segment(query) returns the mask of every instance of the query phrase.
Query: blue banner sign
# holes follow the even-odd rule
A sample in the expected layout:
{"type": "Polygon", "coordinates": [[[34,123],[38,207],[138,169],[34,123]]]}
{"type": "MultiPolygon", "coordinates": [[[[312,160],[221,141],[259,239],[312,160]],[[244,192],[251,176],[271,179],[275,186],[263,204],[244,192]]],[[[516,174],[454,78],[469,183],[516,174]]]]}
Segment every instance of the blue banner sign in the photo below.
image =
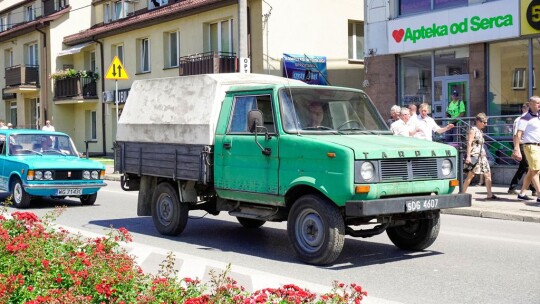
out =
{"type": "Polygon", "coordinates": [[[327,85],[327,79],[326,56],[314,56],[290,54],[283,53],[283,76],[289,78],[300,80],[310,84],[327,85]]]}

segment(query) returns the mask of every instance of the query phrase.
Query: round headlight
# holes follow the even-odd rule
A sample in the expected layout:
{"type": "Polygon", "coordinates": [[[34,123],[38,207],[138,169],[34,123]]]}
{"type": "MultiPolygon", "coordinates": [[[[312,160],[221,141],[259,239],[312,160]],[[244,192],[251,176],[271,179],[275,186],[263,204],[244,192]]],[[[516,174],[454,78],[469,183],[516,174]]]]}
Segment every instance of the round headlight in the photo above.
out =
{"type": "Polygon", "coordinates": [[[368,162],[364,162],[361,166],[361,176],[364,181],[368,181],[372,179],[374,175],[374,167],[372,163],[368,162]]]}
{"type": "Polygon", "coordinates": [[[34,176],[35,180],[41,180],[43,179],[43,175],[42,171],[35,171],[34,176]]]}
{"type": "Polygon", "coordinates": [[[86,170],[85,169],[82,173],[83,180],[84,179],[90,179],[90,172],[86,170]]]}
{"type": "Polygon", "coordinates": [[[99,176],[98,171],[92,171],[91,174],[91,178],[94,179],[98,179],[99,176]]]}
{"type": "Polygon", "coordinates": [[[44,174],[44,179],[48,180],[52,180],[53,179],[53,175],[51,171],[45,171],[44,174]]]}
{"type": "Polygon", "coordinates": [[[450,160],[446,159],[442,161],[441,167],[441,171],[444,177],[445,176],[449,176],[452,171],[452,164],[450,160]]]}

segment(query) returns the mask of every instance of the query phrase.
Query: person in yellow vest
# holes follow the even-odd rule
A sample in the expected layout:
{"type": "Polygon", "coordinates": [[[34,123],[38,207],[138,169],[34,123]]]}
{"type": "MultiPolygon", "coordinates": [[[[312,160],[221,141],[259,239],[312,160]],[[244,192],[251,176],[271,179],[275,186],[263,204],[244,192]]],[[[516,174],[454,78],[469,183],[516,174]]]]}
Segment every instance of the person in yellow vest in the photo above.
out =
{"type": "MultiPolygon", "coordinates": [[[[457,90],[453,90],[451,94],[451,99],[447,107],[446,114],[447,118],[451,118],[454,119],[448,122],[455,125],[459,125],[459,118],[465,116],[466,110],[465,104],[463,100],[459,98],[459,94],[457,90]]],[[[448,133],[447,137],[447,141],[452,142],[459,142],[459,128],[456,128],[448,133]]]]}

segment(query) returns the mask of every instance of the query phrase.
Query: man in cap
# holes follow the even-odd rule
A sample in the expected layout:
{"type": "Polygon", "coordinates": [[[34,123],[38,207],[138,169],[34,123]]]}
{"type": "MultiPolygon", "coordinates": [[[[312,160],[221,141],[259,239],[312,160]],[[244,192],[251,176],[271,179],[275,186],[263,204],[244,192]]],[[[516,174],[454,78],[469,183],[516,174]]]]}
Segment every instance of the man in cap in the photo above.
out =
{"type": "MultiPolygon", "coordinates": [[[[451,94],[451,99],[447,107],[446,114],[447,118],[451,118],[454,119],[448,122],[455,125],[458,125],[459,117],[464,117],[466,112],[464,101],[459,97],[459,93],[457,90],[453,90],[451,94]]],[[[459,139],[452,135],[456,134],[457,129],[455,129],[449,132],[447,137],[447,141],[458,141],[459,139]]]]}

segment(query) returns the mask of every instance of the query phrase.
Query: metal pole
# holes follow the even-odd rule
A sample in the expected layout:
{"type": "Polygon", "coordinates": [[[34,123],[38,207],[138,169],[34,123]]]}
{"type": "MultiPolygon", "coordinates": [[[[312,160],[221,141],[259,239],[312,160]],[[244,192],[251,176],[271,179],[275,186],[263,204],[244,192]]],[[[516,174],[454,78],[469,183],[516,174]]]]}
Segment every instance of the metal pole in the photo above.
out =
{"type": "Polygon", "coordinates": [[[238,48],[239,58],[248,58],[247,41],[247,0],[238,0],[238,31],[239,35],[238,44],[238,48]]]}
{"type": "Polygon", "coordinates": [[[116,126],[118,126],[119,114],[119,103],[118,86],[118,82],[119,81],[115,80],[115,91],[116,89],[115,96],[116,114],[116,126]]]}
{"type": "Polygon", "coordinates": [[[464,160],[463,156],[464,150],[463,145],[459,144],[461,145],[458,148],[458,154],[457,171],[457,175],[459,183],[459,193],[463,193],[463,158],[464,160]]]}

